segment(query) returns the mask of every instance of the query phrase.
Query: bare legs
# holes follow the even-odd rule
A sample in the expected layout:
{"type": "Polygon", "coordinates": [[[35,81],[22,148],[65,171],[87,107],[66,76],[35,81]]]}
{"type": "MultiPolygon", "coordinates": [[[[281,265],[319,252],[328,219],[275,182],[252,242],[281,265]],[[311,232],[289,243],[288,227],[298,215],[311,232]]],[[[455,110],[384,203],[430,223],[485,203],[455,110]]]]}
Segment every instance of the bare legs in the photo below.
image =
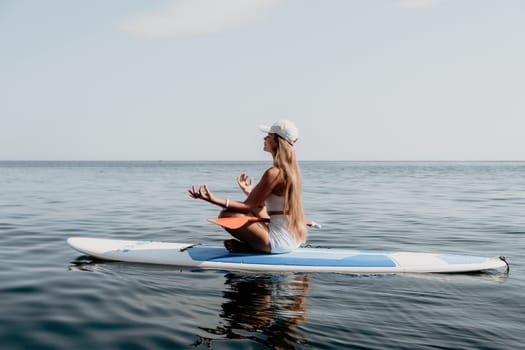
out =
{"type": "MultiPolygon", "coordinates": [[[[271,253],[271,248],[269,239],[268,226],[266,223],[258,222],[252,222],[245,225],[238,229],[225,229],[236,239],[232,239],[224,241],[224,245],[229,251],[234,252],[257,251],[265,253],[271,253]]],[[[243,216],[244,214],[226,211],[224,211],[219,214],[219,218],[239,216],[243,216]]]]}

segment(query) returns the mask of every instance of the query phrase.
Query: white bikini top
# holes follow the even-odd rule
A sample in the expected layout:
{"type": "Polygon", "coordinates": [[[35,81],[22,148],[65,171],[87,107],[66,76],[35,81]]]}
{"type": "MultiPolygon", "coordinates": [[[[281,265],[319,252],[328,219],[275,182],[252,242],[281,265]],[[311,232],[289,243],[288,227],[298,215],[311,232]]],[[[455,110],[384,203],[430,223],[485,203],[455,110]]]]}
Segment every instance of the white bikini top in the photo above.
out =
{"type": "Polygon", "coordinates": [[[272,193],[267,197],[267,198],[265,202],[267,211],[270,212],[276,212],[283,211],[284,209],[284,196],[278,196],[272,193]]]}

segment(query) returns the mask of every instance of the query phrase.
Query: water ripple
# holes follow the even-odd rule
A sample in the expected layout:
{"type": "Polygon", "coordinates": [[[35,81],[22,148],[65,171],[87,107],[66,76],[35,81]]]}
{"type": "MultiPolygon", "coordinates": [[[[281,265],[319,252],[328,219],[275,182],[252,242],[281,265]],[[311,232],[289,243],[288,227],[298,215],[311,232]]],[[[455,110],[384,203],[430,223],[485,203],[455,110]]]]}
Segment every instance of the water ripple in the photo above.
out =
{"type": "Polygon", "coordinates": [[[355,162],[303,162],[305,210],[309,219],[323,224],[322,230],[310,230],[308,241],[313,246],[412,251],[429,251],[488,256],[505,255],[511,261],[511,274],[406,275],[296,274],[279,275],[247,274],[99,261],[76,253],[65,244],[67,236],[81,236],[170,241],[219,243],[227,236],[220,228],[207,224],[206,219],[217,215],[217,208],[187,198],[186,189],[193,183],[207,182],[218,196],[242,199],[235,187],[235,176],[244,171],[259,177],[267,164],[240,162],[0,162],[0,309],[0,344],[9,349],[184,349],[207,348],[220,349],[519,349],[522,344],[525,277],[524,241],[525,227],[525,163],[355,162]]]}

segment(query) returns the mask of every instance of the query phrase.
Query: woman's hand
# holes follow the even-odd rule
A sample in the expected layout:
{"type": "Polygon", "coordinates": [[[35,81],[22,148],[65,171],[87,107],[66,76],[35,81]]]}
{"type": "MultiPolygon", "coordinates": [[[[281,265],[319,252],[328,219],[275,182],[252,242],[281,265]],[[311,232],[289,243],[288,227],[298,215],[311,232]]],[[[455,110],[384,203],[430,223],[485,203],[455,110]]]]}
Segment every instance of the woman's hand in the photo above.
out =
{"type": "Polygon", "coordinates": [[[202,199],[215,204],[216,203],[215,198],[211,192],[209,190],[206,184],[205,184],[201,186],[197,192],[196,187],[194,184],[192,187],[189,191],[190,197],[197,199],[202,199]]]}
{"type": "Polygon", "coordinates": [[[247,195],[249,195],[252,190],[253,181],[252,180],[246,173],[242,173],[237,179],[237,182],[242,191],[247,195]]]}

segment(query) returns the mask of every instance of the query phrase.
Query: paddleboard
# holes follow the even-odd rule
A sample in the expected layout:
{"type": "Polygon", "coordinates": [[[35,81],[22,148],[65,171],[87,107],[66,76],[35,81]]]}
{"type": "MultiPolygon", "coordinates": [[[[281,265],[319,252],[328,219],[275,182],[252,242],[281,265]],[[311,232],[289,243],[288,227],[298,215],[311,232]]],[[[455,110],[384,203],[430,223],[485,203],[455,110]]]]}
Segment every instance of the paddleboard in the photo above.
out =
{"type": "Polygon", "coordinates": [[[504,258],[492,258],[446,254],[440,254],[409,252],[391,252],[320,248],[300,248],[292,252],[281,254],[231,253],[221,246],[195,244],[146,241],[121,240],[79,237],[72,237],[66,241],[72,248],[84,254],[104,260],[189,267],[224,270],[272,272],[329,272],[352,273],[459,273],[503,269],[509,269],[504,258]]]}

